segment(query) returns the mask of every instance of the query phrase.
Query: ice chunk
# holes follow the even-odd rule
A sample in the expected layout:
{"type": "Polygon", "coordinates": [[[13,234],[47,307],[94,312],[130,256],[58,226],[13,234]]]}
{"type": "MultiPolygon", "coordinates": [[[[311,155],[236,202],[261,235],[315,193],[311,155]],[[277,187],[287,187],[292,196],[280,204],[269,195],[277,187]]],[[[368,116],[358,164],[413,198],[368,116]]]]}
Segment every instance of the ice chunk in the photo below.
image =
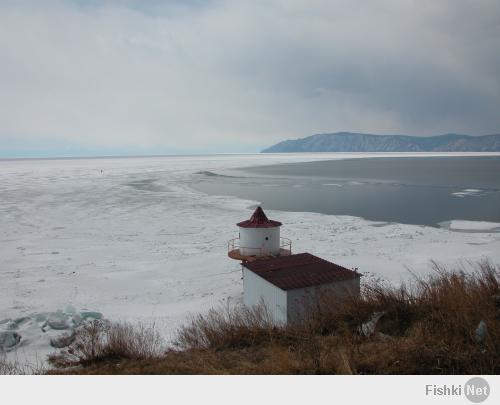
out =
{"type": "Polygon", "coordinates": [[[48,313],[38,313],[33,316],[35,321],[38,322],[46,322],[47,319],[49,315],[48,313]]]}
{"type": "Polygon", "coordinates": [[[0,348],[4,351],[12,348],[18,344],[21,340],[21,335],[20,335],[16,332],[11,331],[7,331],[5,332],[0,332],[0,348]]]}
{"type": "Polygon", "coordinates": [[[48,318],[47,321],[47,325],[51,328],[57,330],[64,330],[70,328],[69,321],[69,317],[61,312],[57,312],[55,313],[51,313],[48,318]]]}
{"type": "Polygon", "coordinates": [[[71,317],[71,321],[73,325],[73,327],[77,327],[78,326],[82,323],[83,319],[81,315],[79,314],[75,314],[71,317]]]}
{"type": "Polygon", "coordinates": [[[90,319],[88,318],[94,319],[98,319],[98,320],[102,319],[102,313],[89,311],[84,311],[86,312],[80,312],[80,316],[85,320],[90,319]]]}
{"type": "Polygon", "coordinates": [[[474,196],[478,196],[482,194],[482,190],[478,189],[465,189],[463,190],[458,192],[454,192],[450,194],[453,195],[453,196],[463,198],[463,197],[474,196]]]}
{"type": "Polygon", "coordinates": [[[21,326],[27,323],[31,320],[31,318],[27,316],[24,317],[16,318],[9,323],[9,329],[17,329],[21,326]]]}

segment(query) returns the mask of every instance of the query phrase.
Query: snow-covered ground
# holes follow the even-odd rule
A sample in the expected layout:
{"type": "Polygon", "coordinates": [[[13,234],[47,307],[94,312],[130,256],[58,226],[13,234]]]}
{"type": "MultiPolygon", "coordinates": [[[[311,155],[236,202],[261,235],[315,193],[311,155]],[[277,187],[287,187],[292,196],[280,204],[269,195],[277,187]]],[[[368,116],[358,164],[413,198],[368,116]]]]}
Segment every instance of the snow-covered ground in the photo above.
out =
{"type": "MultiPolygon", "coordinates": [[[[91,311],[102,313],[108,319],[154,324],[169,340],[190,315],[205,311],[210,307],[231,304],[242,299],[241,271],[238,264],[227,257],[227,241],[238,235],[235,223],[248,218],[257,202],[225,196],[209,196],[189,188],[189,181],[200,171],[221,171],[243,166],[337,158],[376,156],[412,156],[416,154],[343,154],[229,155],[181,157],[0,161],[0,333],[6,347],[15,343],[18,350],[9,350],[7,354],[22,361],[42,360],[51,351],[50,338],[62,333],[64,326],[77,323],[91,311]]],[[[451,228],[462,232],[420,226],[372,222],[360,218],[309,213],[266,211],[270,217],[283,222],[282,235],[292,239],[294,252],[308,251],[347,267],[359,269],[396,282],[411,277],[407,267],[416,273],[430,272],[430,258],[448,264],[484,258],[500,263],[500,233],[487,232],[498,225],[453,222],[451,228]],[[484,232],[463,232],[471,227],[484,232]]]]}

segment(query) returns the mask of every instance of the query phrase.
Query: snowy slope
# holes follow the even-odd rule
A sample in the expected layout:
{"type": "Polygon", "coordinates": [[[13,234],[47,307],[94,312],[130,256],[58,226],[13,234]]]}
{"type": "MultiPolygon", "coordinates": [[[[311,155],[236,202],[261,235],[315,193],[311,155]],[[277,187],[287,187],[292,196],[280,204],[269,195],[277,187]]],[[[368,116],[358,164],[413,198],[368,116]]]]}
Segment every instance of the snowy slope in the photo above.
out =
{"type": "MultiPolygon", "coordinates": [[[[21,340],[16,350],[10,350],[7,356],[29,361],[42,358],[52,350],[48,342],[55,332],[49,328],[41,331],[49,313],[73,314],[85,311],[98,311],[107,318],[152,324],[168,338],[173,336],[176,328],[192,315],[211,307],[239,301],[242,293],[241,272],[237,263],[227,258],[227,241],[237,235],[236,222],[246,219],[257,202],[228,197],[208,196],[189,188],[189,182],[197,171],[214,171],[252,165],[334,158],[374,156],[370,155],[336,154],[290,155],[240,155],[150,158],[0,161],[0,334],[15,324],[21,340]]],[[[270,217],[284,222],[282,235],[292,239],[294,252],[308,251],[348,267],[396,281],[410,277],[405,265],[418,273],[429,271],[429,259],[450,263],[487,257],[498,263],[500,259],[500,233],[471,233],[408,225],[376,223],[353,217],[331,216],[321,214],[265,211],[270,217]]]]}

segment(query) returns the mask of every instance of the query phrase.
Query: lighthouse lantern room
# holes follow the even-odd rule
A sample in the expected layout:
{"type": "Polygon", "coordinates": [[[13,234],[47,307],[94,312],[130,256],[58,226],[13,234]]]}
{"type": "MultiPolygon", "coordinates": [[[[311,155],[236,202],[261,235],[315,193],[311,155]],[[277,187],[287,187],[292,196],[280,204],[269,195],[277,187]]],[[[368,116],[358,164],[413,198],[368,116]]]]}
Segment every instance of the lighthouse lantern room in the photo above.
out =
{"type": "Polygon", "coordinates": [[[250,219],[241,222],[236,225],[239,227],[239,237],[229,241],[228,246],[228,256],[233,259],[245,262],[256,260],[260,258],[264,258],[291,255],[291,242],[289,239],[280,237],[280,232],[281,222],[268,219],[260,205],[254,212],[250,219]]]}

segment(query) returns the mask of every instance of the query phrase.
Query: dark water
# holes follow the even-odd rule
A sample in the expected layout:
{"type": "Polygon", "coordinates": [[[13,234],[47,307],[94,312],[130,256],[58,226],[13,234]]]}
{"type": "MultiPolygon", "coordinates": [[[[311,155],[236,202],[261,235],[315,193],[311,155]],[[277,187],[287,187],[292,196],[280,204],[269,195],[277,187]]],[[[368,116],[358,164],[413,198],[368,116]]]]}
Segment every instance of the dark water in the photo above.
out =
{"type": "Polygon", "coordinates": [[[260,201],[265,208],[290,211],[308,211],[328,214],[357,216],[372,220],[436,226],[441,222],[455,219],[500,222],[500,157],[431,157],[409,158],[372,158],[286,164],[246,168],[227,176],[204,172],[198,174],[194,187],[209,194],[228,195],[260,201]]]}

